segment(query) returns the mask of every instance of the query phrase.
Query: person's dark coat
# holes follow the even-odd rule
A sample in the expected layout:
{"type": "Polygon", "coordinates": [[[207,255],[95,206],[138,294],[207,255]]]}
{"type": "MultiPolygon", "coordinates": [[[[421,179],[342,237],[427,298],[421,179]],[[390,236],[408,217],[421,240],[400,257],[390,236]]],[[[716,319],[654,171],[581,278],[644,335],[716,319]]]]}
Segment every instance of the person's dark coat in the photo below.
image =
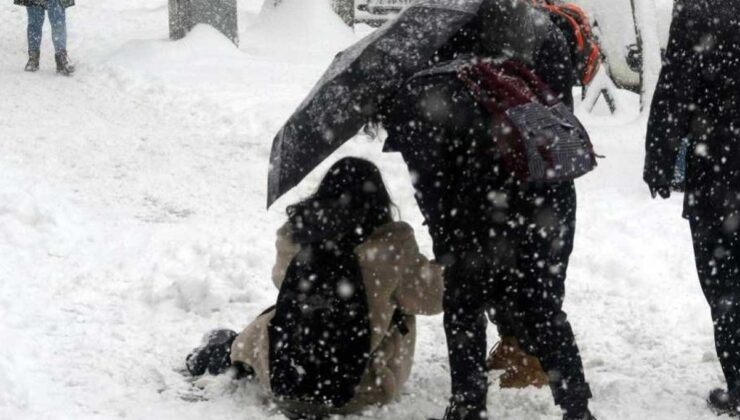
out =
{"type": "MultiPolygon", "coordinates": [[[[14,4],[17,5],[26,7],[31,6],[39,6],[47,9],[47,4],[49,0],[14,0],[14,4]]],[[[75,5],[75,0],[60,0],[63,7],[67,8],[75,5]]]]}
{"type": "Polygon", "coordinates": [[[648,125],[644,179],[653,191],[670,186],[682,139],[687,138],[690,143],[686,169],[684,217],[724,217],[740,209],[740,3],[734,0],[679,0],[675,7],[666,57],[653,102],[648,125]]]}
{"type": "MultiPolygon", "coordinates": [[[[572,329],[562,308],[565,278],[575,230],[576,195],[573,181],[553,183],[525,183],[503,169],[500,158],[491,153],[489,145],[502,128],[472,96],[454,72],[427,70],[408,80],[394,98],[385,103],[381,120],[388,133],[385,151],[400,151],[409,169],[416,192],[416,198],[432,238],[436,258],[445,265],[445,327],[448,344],[455,343],[449,351],[453,398],[476,410],[484,407],[487,386],[484,372],[486,339],[483,309],[491,306],[512,316],[515,331],[530,352],[538,357],[545,369],[560,372],[551,384],[555,402],[569,411],[584,410],[591,395],[572,329]]],[[[572,90],[576,77],[568,45],[562,33],[544,15],[538,16],[530,55],[517,50],[515,58],[528,64],[568,105],[572,107],[572,90]]],[[[463,55],[490,57],[487,53],[500,44],[483,40],[480,21],[473,21],[437,53],[438,68],[447,68],[446,63],[463,55]]],[[[511,51],[502,50],[493,58],[512,57],[511,51]]]]}

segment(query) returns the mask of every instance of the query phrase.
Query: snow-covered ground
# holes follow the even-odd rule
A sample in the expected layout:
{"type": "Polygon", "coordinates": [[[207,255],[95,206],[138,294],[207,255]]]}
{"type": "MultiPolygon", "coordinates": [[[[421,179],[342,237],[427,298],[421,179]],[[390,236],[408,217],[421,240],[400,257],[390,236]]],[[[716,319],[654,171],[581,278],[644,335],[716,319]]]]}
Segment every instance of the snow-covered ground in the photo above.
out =
{"type": "MultiPolygon", "coordinates": [[[[274,134],[338,50],[360,37],[344,27],[320,0],[287,0],[281,12],[258,16],[261,0],[241,0],[242,46],[237,50],[211,28],[199,27],[185,41],[168,42],[166,0],[81,0],[69,11],[70,51],[80,70],[70,79],[54,75],[49,42],[45,39],[41,73],[23,73],[25,58],[25,10],[5,3],[0,10],[0,364],[0,419],[280,419],[253,384],[235,383],[226,378],[206,378],[197,389],[180,374],[184,357],[207,329],[220,326],[240,329],[275,298],[269,278],[274,249],[274,231],[282,223],[284,205],[311,190],[327,163],[271,210],[264,211],[268,151],[274,134]]],[[[703,402],[706,391],[722,382],[714,351],[709,314],[695,277],[687,224],[680,217],[681,198],[653,202],[641,180],[644,122],[637,118],[637,98],[626,93],[622,99],[632,111],[616,117],[584,116],[599,152],[607,156],[596,172],[579,181],[578,233],[569,274],[567,304],[594,392],[593,407],[600,419],[712,419],[703,402]]],[[[400,402],[353,418],[420,419],[443,411],[449,384],[441,317],[423,318],[415,370],[400,402]]],[[[404,219],[413,224],[427,253],[430,248],[401,158],[380,153],[380,142],[359,137],[337,153],[366,155],[380,165],[404,219]]],[[[501,391],[493,384],[488,402],[493,419],[559,419],[547,390],[501,391]]]]}

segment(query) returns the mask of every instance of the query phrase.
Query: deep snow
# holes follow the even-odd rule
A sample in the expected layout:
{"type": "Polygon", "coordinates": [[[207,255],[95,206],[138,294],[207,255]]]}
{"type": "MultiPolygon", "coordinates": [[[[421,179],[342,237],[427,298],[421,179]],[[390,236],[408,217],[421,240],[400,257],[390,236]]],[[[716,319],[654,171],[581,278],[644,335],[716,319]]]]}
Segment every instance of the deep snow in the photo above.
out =
{"type": "MultiPolygon", "coordinates": [[[[0,12],[0,223],[0,419],[279,419],[252,384],[235,384],[225,377],[203,379],[196,388],[180,374],[184,356],[208,329],[221,326],[240,329],[276,297],[268,278],[274,254],[274,232],[282,221],[284,205],[311,190],[329,161],[268,212],[264,210],[267,162],[272,136],[313,84],[338,49],[359,39],[317,0],[286,0],[285,9],[258,17],[260,0],[241,0],[242,45],[238,50],[209,27],[199,27],[184,41],[168,42],[166,0],[80,0],[70,12],[70,53],[80,66],[74,78],[57,77],[52,71],[49,40],[45,39],[41,73],[25,74],[25,11],[5,4],[0,12]]],[[[637,120],[637,97],[624,93],[628,111],[617,117],[583,115],[599,152],[608,156],[594,173],[578,181],[578,231],[569,273],[566,309],[572,318],[594,393],[593,407],[600,419],[713,419],[702,401],[710,387],[722,384],[714,353],[710,317],[695,277],[687,224],[680,218],[681,198],[653,202],[641,180],[644,121],[637,120]]],[[[441,316],[422,319],[415,370],[400,402],[355,418],[422,419],[443,411],[449,385],[441,316]]],[[[380,165],[402,216],[415,227],[426,253],[430,248],[401,158],[381,153],[379,141],[359,137],[337,153],[366,155],[380,165]]],[[[493,419],[555,419],[560,417],[546,390],[501,391],[493,384],[488,402],[493,419]]]]}

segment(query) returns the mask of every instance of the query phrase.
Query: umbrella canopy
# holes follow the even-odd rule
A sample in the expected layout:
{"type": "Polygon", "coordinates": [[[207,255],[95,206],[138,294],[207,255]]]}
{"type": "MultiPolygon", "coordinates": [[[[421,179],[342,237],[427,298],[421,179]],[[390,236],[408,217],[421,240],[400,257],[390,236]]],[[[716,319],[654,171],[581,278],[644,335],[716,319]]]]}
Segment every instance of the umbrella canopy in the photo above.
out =
{"type": "Polygon", "coordinates": [[[268,207],[281,196],[295,186],[312,170],[340,146],[356,134],[376,111],[381,102],[392,96],[408,77],[425,68],[436,52],[464,26],[477,17],[482,5],[491,0],[423,0],[411,6],[383,27],[337,55],[333,62],[314,88],[282,128],[273,141],[268,178],[268,207]]]}

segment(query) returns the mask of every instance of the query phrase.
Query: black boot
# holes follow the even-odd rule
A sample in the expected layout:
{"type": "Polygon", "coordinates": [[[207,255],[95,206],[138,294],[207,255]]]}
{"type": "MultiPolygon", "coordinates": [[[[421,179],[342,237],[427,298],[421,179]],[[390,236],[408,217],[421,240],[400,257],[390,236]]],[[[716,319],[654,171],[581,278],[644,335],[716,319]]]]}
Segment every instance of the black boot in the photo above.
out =
{"type": "Polygon", "coordinates": [[[582,413],[576,414],[571,414],[567,412],[566,411],[563,415],[563,420],[596,420],[596,418],[592,415],[588,409],[586,409],[586,411],[582,413]]]}
{"type": "Polygon", "coordinates": [[[39,70],[40,62],[40,51],[29,51],[29,59],[25,67],[25,71],[30,72],[35,72],[39,70]]]}
{"type": "MultiPolygon", "coordinates": [[[[450,405],[448,406],[442,419],[441,420],[487,420],[488,418],[485,405],[481,406],[474,406],[454,401],[451,401],[450,405]]],[[[427,420],[440,420],[440,419],[431,418],[427,420]]]]}
{"type": "Polygon", "coordinates": [[[68,56],[66,50],[60,50],[55,54],[55,58],[57,69],[57,73],[66,76],[70,76],[75,70],[74,66],[70,64],[68,56]]]}
{"type": "Polygon", "coordinates": [[[196,376],[203,375],[207,370],[211,375],[215,375],[225,372],[231,365],[231,346],[237,336],[236,332],[224,329],[210,331],[203,338],[201,346],[193,350],[186,358],[186,365],[187,369],[191,375],[196,376]]]}
{"type": "Polygon", "coordinates": [[[584,400],[580,400],[574,401],[567,401],[561,404],[561,408],[563,409],[563,420],[596,420],[594,416],[591,413],[588,408],[588,399],[584,400]]]}
{"type": "Polygon", "coordinates": [[[723,389],[718,388],[711,391],[707,399],[707,403],[711,410],[718,415],[723,415],[725,414],[731,417],[740,417],[740,396],[728,392],[723,389]]]}

